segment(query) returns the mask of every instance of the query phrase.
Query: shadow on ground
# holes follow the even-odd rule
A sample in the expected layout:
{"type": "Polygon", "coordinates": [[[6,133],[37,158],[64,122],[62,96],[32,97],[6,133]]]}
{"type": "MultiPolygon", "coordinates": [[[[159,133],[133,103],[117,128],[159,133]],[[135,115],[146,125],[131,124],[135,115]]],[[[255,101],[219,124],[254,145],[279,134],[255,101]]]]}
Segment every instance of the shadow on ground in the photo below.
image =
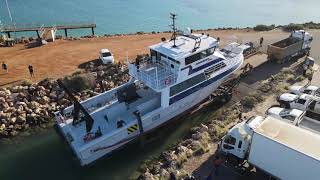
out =
{"type": "Polygon", "coordinates": [[[41,41],[36,40],[34,41],[33,41],[25,45],[25,48],[29,49],[38,47],[42,46],[42,45],[41,41]]]}
{"type": "Polygon", "coordinates": [[[87,67],[91,64],[93,64],[95,66],[103,65],[102,64],[100,59],[93,59],[95,60],[91,60],[86,62],[79,65],[78,68],[82,69],[86,69],[86,67],[87,67]]]}
{"type": "Polygon", "coordinates": [[[291,61],[286,63],[280,64],[270,61],[265,61],[265,62],[254,68],[254,70],[244,79],[241,81],[247,84],[251,85],[259,81],[265,80],[276,74],[280,72],[281,69],[291,66],[292,64],[296,62],[297,61],[291,61]]]}

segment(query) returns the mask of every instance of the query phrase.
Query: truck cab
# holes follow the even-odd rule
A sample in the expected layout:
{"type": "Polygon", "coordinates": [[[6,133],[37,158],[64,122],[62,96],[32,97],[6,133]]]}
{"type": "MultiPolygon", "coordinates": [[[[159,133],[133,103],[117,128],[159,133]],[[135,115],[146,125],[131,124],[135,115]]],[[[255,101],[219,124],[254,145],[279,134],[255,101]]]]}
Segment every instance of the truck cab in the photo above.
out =
{"type": "Polygon", "coordinates": [[[253,135],[253,129],[261,124],[261,123],[264,119],[264,117],[260,116],[253,116],[248,119],[248,120],[238,124],[231,128],[227,135],[224,136],[221,141],[220,148],[220,152],[228,156],[234,156],[240,159],[245,159],[247,154],[248,154],[252,135],[253,135]]]}
{"type": "Polygon", "coordinates": [[[291,33],[291,37],[303,40],[302,50],[303,49],[310,49],[311,47],[311,43],[313,39],[312,35],[310,33],[306,32],[303,30],[296,30],[291,33]]]}

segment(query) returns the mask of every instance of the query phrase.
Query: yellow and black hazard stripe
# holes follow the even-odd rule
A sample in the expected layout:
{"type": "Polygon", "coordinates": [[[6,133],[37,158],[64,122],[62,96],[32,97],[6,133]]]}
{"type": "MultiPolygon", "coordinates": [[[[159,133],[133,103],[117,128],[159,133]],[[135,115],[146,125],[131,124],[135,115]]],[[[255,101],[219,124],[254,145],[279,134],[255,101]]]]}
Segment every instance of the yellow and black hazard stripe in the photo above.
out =
{"type": "Polygon", "coordinates": [[[130,134],[138,130],[139,126],[138,128],[138,124],[135,124],[131,126],[132,127],[127,128],[127,133],[130,134]]]}

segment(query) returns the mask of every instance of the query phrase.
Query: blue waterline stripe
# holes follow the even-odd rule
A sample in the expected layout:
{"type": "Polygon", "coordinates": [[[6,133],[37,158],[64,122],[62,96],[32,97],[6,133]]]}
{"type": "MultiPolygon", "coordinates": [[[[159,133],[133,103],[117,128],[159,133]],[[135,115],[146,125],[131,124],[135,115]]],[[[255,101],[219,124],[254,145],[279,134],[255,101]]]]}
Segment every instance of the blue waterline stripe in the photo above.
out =
{"type": "Polygon", "coordinates": [[[170,98],[169,105],[170,105],[182,99],[199,90],[221,79],[226,76],[232,72],[236,69],[237,69],[238,65],[235,65],[235,66],[224,72],[208,80],[203,82],[200,84],[185,91],[177,95],[172,98],[170,98]]]}

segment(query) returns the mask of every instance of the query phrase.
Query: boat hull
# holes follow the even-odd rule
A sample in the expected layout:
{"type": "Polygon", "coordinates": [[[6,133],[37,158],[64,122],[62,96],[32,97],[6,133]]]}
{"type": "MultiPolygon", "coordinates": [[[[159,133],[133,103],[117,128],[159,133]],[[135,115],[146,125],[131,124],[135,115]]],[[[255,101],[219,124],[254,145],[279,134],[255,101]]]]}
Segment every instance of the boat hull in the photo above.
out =
{"type": "MultiPolygon", "coordinates": [[[[203,87],[199,90],[189,95],[184,98],[173,103],[169,106],[165,108],[160,108],[149,113],[142,117],[144,131],[143,133],[149,132],[157,128],[171,120],[183,114],[200,103],[213,93],[224,81],[228,77],[241,66],[242,62],[236,65],[227,71],[229,73],[224,73],[224,75],[208,84],[208,83],[203,87]]],[[[137,138],[140,134],[139,130],[129,134],[126,128],[124,128],[124,131],[107,138],[87,147],[74,152],[80,161],[82,166],[89,164],[98,159],[104,156],[108,155],[112,152],[118,149],[137,138]]]]}

